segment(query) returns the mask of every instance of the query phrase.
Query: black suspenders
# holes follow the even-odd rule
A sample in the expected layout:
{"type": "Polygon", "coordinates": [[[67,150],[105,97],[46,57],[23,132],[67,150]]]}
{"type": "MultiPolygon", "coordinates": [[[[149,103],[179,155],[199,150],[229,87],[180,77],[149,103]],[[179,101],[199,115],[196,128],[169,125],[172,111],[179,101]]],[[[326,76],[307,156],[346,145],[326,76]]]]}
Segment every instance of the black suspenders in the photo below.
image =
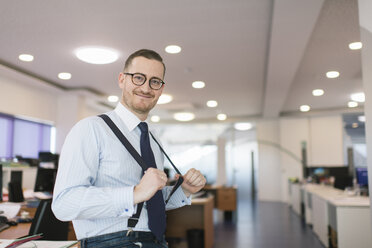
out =
{"type": "MultiPolygon", "coordinates": [[[[113,132],[121,142],[128,151],[141,167],[143,171],[147,170],[148,167],[145,162],[139,154],[135,149],[130,143],[124,135],[114,123],[110,118],[110,117],[105,114],[101,114],[103,115],[99,115],[111,129],[113,132]]],[[[138,222],[143,206],[143,202],[142,202],[138,204],[136,213],[128,219],[128,227],[131,229],[135,227],[138,222]]],[[[178,174],[182,175],[178,169],[175,166],[158,142],[154,137],[150,131],[151,136],[158,145],[163,154],[164,154],[178,174]]],[[[174,186],[168,198],[165,202],[166,203],[168,202],[170,198],[179,186],[182,184],[183,180],[182,176],[180,176],[178,181],[177,182],[174,186]]]]}

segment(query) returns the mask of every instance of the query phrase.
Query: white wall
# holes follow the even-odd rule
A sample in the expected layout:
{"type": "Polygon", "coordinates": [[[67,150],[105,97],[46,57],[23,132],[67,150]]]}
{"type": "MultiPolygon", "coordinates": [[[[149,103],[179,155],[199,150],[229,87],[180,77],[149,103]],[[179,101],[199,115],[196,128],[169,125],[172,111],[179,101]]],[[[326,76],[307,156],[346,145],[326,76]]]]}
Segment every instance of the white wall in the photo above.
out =
{"type": "Polygon", "coordinates": [[[65,138],[68,133],[72,127],[76,122],[80,120],[82,111],[84,108],[84,103],[83,98],[76,95],[62,94],[57,100],[57,107],[56,112],[57,110],[56,125],[56,153],[60,153],[65,138]]]}
{"type": "Polygon", "coordinates": [[[249,200],[252,196],[252,152],[254,157],[254,166],[255,174],[254,172],[255,190],[257,187],[257,159],[258,161],[257,154],[258,156],[257,147],[257,143],[250,140],[242,141],[231,143],[226,151],[228,159],[226,165],[230,171],[231,175],[228,180],[228,185],[238,185],[238,192],[237,190],[239,200],[249,200]]]}
{"type": "Polygon", "coordinates": [[[257,123],[257,132],[256,132],[258,143],[258,159],[259,163],[258,190],[258,200],[281,201],[281,166],[280,161],[281,157],[279,149],[274,146],[272,146],[265,143],[267,142],[275,144],[280,144],[280,135],[279,120],[262,120],[257,123]]]}
{"type": "Polygon", "coordinates": [[[66,135],[74,124],[81,119],[89,115],[95,115],[101,112],[94,109],[87,104],[84,97],[75,92],[59,90],[42,82],[35,79],[1,66],[0,69],[0,87],[1,91],[0,104],[0,112],[8,114],[47,122],[55,126],[57,131],[56,136],[56,152],[59,153],[66,135]]]}
{"type": "Polygon", "coordinates": [[[219,185],[225,185],[227,184],[226,167],[226,139],[221,137],[220,136],[217,140],[217,175],[216,184],[219,185]]]}
{"type": "Polygon", "coordinates": [[[0,74],[0,87],[1,91],[0,104],[0,112],[14,115],[18,115],[30,117],[48,121],[55,122],[56,118],[56,114],[57,100],[56,102],[57,93],[44,91],[40,89],[29,84],[25,84],[20,82],[13,79],[7,78],[0,74]]]}
{"type": "Polygon", "coordinates": [[[312,166],[341,166],[346,164],[344,160],[343,151],[343,136],[344,138],[343,130],[343,126],[342,115],[337,116],[321,117],[312,117],[310,120],[310,154],[308,164],[312,166]]]}
{"type": "MultiPolygon", "coordinates": [[[[359,8],[359,15],[361,30],[361,40],[363,44],[362,55],[362,64],[363,82],[364,90],[366,97],[366,101],[364,107],[365,114],[366,118],[366,133],[367,155],[368,172],[369,184],[372,185],[372,69],[372,20],[372,2],[369,0],[358,0],[359,8]]],[[[369,195],[372,196],[372,187],[370,185],[369,189],[369,195]]],[[[372,197],[370,197],[371,203],[372,206],[372,197]]]]}
{"type": "MultiPolygon", "coordinates": [[[[280,143],[282,150],[280,154],[280,161],[282,170],[281,181],[281,188],[283,189],[281,193],[281,200],[287,202],[288,200],[288,178],[292,177],[302,179],[303,175],[302,164],[300,160],[302,160],[302,143],[306,142],[307,147],[309,147],[309,126],[310,118],[282,118],[280,121],[280,143]],[[291,156],[284,151],[290,152],[294,156],[291,156]]],[[[307,157],[309,157],[309,149],[307,149],[307,157]]]]}
{"type": "Polygon", "coordinates": [[[302,150],[302,143],[306,141],[307,153],[307,163],[314,166],[340,166],[345,165],[344,159],[344,155],[343,136],[344,138],[342,115],[334,115],[332,116],[318,116],[283,118],[279,118],[276,120],[263,120],[257,123],[257,134],[259,158],[259,181],[258,196],[261,200],[284,201],[288,201],[288,178],[293,177],[303,179],[301,148],[302,150]]]}

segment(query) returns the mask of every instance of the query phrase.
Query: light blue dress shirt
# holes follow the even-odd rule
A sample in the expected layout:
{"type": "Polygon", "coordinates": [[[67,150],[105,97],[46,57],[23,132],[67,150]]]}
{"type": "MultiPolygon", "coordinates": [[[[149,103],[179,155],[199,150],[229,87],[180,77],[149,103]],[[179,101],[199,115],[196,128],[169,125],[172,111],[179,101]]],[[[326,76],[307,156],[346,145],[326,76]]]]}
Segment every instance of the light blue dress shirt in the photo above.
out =
{"type": "MultiPolygon", "coordinates": [[[[142,175],[142,169],[132,157],[112,131],[100,117],[94,116],[79,121],[71,130],[67,136],[60,155],[59,166],[53,196],[52,210],[58,219],[65,221],[73,221],[75,231],[77,239],[81,239],[109,233],[127,230],[127,219],[135,213],[137,207],[133,202],[133,187],[139,183],[142,175]]],[[[140,155],[140,130],[137,126],[141,121],[119,102],[114,111],[106,113],[113,121],[140,155]]],[[[174,194],[166,206],[168,210],[191,204],[191,199],[186,197],[181,187],[174,194]]],[[[144,204],[139,220],[134,230],[141,231],[149,231],[146,204],[144,204]]],[[[163,170],[164,157],[155,141],[150,137],[151,146],[154,153],[157,168],[163,170]]],[[[163,190],[164,200],[168,197],[172,187],[166,186],[163,190]]]]}

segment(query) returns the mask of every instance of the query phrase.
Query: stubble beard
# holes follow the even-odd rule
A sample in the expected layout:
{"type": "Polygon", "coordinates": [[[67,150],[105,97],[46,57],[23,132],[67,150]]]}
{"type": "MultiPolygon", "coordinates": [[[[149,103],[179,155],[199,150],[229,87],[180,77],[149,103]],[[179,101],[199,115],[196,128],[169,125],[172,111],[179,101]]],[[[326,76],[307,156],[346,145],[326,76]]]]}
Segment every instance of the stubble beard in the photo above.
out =
{"type": "MultiPolygon", "coordinates": [[[[145,115],[147,116],[152,109],[153,109],[156,104],[157,101],[153,102],[148,105],[147,104],[143,104],[140,102],[137,104],[135,104],[135,102],[133,99],[134,97],[138,97],[139,96],[135,96],[135,92],[133,92],[134,96],[132,99],[132,101],[130,101],[125,97],[127,96],[123,95],[123,104],[128,108],[134,112],[135,112],[141,115],[145,115]]],[[[150,97],[150,94],[144,94],[145,95],[149,95],[150,97]]],[[[151,96],[153,97],[152,94],[151,96]]],[[[142,94],[144,93],[140,93],[142,94]]]]}

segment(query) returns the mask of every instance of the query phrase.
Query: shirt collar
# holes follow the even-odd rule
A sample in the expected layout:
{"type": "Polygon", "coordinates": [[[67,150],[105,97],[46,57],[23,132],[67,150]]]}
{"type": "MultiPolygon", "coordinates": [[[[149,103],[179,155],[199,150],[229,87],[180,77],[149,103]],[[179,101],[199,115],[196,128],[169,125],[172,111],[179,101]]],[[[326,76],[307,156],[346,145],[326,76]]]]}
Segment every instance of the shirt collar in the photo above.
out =
{"type": "Polygon", "coordinates": [[[138,125],[141,121],[138,117],[126,108],[123,104],[119,102],[114,110],[116,114],[117,114],[127,127],[130,132],[134,130],[138,125]]]}

